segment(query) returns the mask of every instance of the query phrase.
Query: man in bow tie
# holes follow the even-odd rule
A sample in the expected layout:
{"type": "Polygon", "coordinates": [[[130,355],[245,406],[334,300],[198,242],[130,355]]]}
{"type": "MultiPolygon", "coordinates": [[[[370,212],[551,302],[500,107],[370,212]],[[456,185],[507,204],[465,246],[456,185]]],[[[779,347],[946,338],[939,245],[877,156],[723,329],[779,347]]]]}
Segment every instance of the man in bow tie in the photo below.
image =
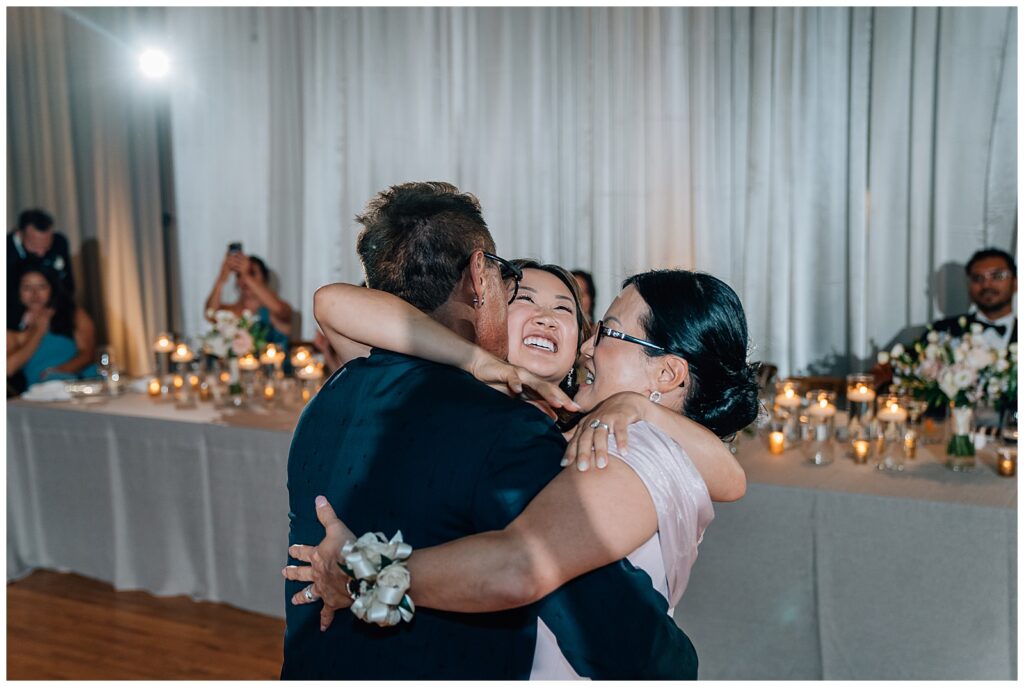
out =
{"type": "Polygon", "coordinates": [[[934,322],[932,328],[937,331],[949,333],[953,336],[959,336],[969,329],[973,323],[980,323],[984,328],[983,335],[994,348],[1005,348],[1011,343],[1017,341],[1017,320],[1013,302],[1017,287],[1016,265],[1013,256],[1000,249],[988,248],[976,252],[970,259],[966,267],[969,296],[972,304],[967,313],[934,322]]]}

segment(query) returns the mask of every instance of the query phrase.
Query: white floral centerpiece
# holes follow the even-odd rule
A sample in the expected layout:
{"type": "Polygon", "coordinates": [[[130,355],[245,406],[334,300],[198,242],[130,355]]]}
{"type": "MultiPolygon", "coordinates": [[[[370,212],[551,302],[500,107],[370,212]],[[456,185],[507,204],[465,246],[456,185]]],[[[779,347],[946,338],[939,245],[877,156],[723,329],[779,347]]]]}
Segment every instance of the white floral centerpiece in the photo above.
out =
{"type": "Polygon", "coordinates": [[[259,350],[266,344],[266,337],[269,330],[268,326],[253,318],[251,311],[244,310],[241,316],[227,310],[207,311],[208,318],[213,320],[212,326],[201,338],[204,353],[227,360],[229,368],[229,392],[233,397],[242,393],[238,364],[238,358],[259,350]]]}
{"type": "MultiPolygon", "coordinates": [[[[987,404],[997,408],[1016,399],[1017,344],[1012,344],[1007,348],[993,348],[982,335],[983,327],[975,322],[961,337],[953,337],[946,333],[929,330],[923,342],[916,342],[911,350],[898,344],[887,354],[880,354],[880,362],[891,362],[894,372],[894,384],[897,390],[928,402],[930,407],[950,406],[952,417],[952,437],[947,447],[949,456],[974,456],[974,444],[971,436],[974,410],[978,404],[987,404]]],[[[961,318],[961,326],[966,329],[966,318],[961,318]]]]}

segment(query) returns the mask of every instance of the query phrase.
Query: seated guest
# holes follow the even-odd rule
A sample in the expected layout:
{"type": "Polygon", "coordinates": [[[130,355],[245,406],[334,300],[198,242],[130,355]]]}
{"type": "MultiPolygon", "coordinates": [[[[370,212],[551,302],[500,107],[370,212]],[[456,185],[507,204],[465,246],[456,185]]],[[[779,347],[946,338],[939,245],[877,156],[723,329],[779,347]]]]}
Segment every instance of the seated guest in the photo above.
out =
{"type": "Polygon", "coordinates": [[[13,385],[19,391],[38,382],[54,379],[71,379],[98,375],[93,361],[95,354],[95,329],[92,320],[84,310],[76,305],[61,285],[58,274],[46,266],[29,264],[16,276],[17,294],[9,303],[7,326],[7,370],[9,391],[13,385]]]}
{"type": "Polygon", "coordinates": [[[972,304],[966,313],[934,322],[932,328],[937,331],[950,333],[954,338],[970,330],[971,324],[978,323],[984,327],[983,335],[994,348],[1005,348],[1012,342],[1017,342],[1017,319],[1012,300],[1017,290],[1016,266],[1014,258],[1008,253],[1000,249],[988,248],[976,252],[967,263],[966,269],[969,296],[972,304]]]}
{"type": "MultiPolygon", "coordinates": [[[[74,286],[68,242],[64,235],[53,230],[53,218],[43,210],[36,209],[22,211],[19,217],[17,228],[8,234],[7,245],[7,271],[9,279],[20,273],[23,266],[30,262],[37,262],[55,271],[65,291],[69,294],[74,295],[74,286]]],[[[9,282],[9,290],[14,290],[17,285],[9,282]]]]}
{"type": "Polygon", "coordinates": [[[594,324],[595,310],[596,290],[593,279],[590,273],[580,269],[577,269],[572,272],[579,286],[581,301],[581,305],[588,318],[588,322],[594,324]]]}
{"type": "Polygon", "coordinates": [[[245,255],[240,252],[229,252],[224,259],[219,276],[205,304],[205,310],[209,315],[211,311],[228,310],[240,316],[246,310],[250,311],[258,321],[268,326],[267,342],[286,348],[292,328],[293,311],[291,306],[275,294],[269,287],[269,271],[265,263],[258,257],[245,255]],[[236,277],[240,298],[234,303],[229,304],[222,301],[223,288],[233,273],[236,277]]]}

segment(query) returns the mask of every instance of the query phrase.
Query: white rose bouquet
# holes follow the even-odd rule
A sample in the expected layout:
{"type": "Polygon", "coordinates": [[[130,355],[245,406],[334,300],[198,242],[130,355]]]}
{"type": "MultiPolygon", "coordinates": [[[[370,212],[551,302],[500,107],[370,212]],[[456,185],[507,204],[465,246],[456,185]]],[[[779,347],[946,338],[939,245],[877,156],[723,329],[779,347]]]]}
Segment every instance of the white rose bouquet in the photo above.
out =
{"type": "Polygon", "coordinates": [[[219,358],[231,358],[240,357],[264,348],[269,327],[255,319],[248,309],[239,316],[225,309],[206,313],[215,321],[210,329],[201,337],[204,352],[219,358]]]}
{"type": "Polygon", "coordinates": [[[929,330],[924,342],[918,342],[909,350],[898,344],[890,351],[888,357],[894,371],[894,385],[898,391],[926,401],[933,408],[949,404],[953,407],[954,435],[947,450],[952,455],[973,455],[973,444],[967,445],[970,441],[969,430],[960,426],[968,423],[961,418],[968,414],[957,409],[971,409],[980,404],[988,404],[996,408],[1016,399],[1017,345],[1012,343],[1007,349],[994,349],[982,335],[981,324],[974,323],[962,336],[955,338],[946,333],[929,330]]]}

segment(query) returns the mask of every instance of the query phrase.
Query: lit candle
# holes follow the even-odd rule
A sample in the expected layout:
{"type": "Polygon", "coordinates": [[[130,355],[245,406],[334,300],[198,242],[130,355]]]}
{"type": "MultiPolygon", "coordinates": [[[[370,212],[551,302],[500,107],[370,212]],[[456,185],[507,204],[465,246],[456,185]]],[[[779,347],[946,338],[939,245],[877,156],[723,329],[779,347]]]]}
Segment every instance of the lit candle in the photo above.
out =
{"type": "Polygon", "coordinates": [[[858,463],[866,463],[870,447],[870,442],[865,439],[857,439],[852,442],[855,460],[858,463]]]}
{"type": "Polygon", "coordinates": [[[277,359],[278,351],[274,344],[268,344],[266,348],[260,357],[260,362],[264,364],[271,364],[275,363],[277,359]]]}
{"type": "Polygon", "coordinates": [[[190,387],[194,390],[198,389],[200,387],[201,381],[199,376],[195,374],[190,374],[188,377],[188,382],[190,387]]]}
{"type": "Polygon", "coordinates": [[[302,380],[316,380],[321,378],[323,371],[322,364],[312,361],[300,369],[296,369],[295,376],[302,380]]]}
{"type": "Polygon", "coordinates": [[[785,439],[784,433],[780,431],[772,431],[769,435],[769,452],[776,455],[783,453],[784,449],[785,439]]]}
{"type": "Polygon", "coordinates": [[[162,333],[158,337],[154,344],[154,351],[161,353],[169,353],[175,350],[175,344],[168,334],[162,333]]]}
{"type": "Polygon", "coordinates": [[[272,384],[268,384],[264,386],[263,393],[264,399],[269,402],[273,400],[275,395],[275,389],[272,384]]]}
{"type": "Polygon", "coordinates": [[[792,408],[801,406],[801,401],[793,388],[786,388],[783,393],[776,395],[775,400],[776,405],[781,407],[792,408]]]}
{"type": "Polygon", "coordinates": [[[294,350],[291,360],[293,367],[297,369],[306,365],[311,359],[312,355],[309,349],[303,345],[294,350]]]}
{"type": "Polygon", "coordinates": [[[174,375],[172,380],[172,384],[175,390],[181,390],[184,386],[185,382],[183,377],[180,375],[174,375]]]}
{"type": "Polygon", "coordinates": [[[171,361],[177,363],[186,363],[194,360],[194,355],[185,343],[179,343],[171,355],[171,361]]]}
{"type": "Polygon", "coordinates": [[[904,438],[904,454],[908,459],[912,459],[916,457],[917,436],[915,431],[908,431],[904,438]]]}
{"type": "Polygon", "coordinates": [[[834,416],[836,413],[836,406],[830,403],[826,398],[822,398],[815,403],[810,404],[807,410],[808,416],[819,418],[828,418],[834,416]]]}
{"type": "Polygon", "coordinates": [[[1016,449],[1012,447],[1004,449],[999,449],[997,463],[998,474],[1007,477],[1015,476],[1016,466],[1016,449]]]}
{"type": "Polygon", "coordinates": [[[259,369],[260,361],[252,354],[250,353],[238,359],[238,365],[239,369],[247,371],[254,371],[259,369]]]}
{"type": "Polygon", "coordinates": [[[147,392],[150,397],[156,397],[160,396],[161,392],[161,384],[159,380],[154,378],[150,380],[147,386],[147,392]]]}
{"type": "Polygon", "coordinates": [[[908,415],[907,411],[903,409],[895,402],[888,402],[884,408],[877,413],[877,419],[882,422],[902,422],[906,421],[908,415]]]}
{"type": "Polygon", "coordinates": [[[309,388],[303,386],[301,393],[302,400],[304,403],[310,400],[312,394],[309,388]]]}
{"type": "Polygon", "coordinates": [[[875,391],[864,384],[859,384],[855,387],[849,387],[847,394],[847,399],[852,402],[872,402],[876,397],[875,391]]]}
{"type": "Polygon", "coordinates": [[[219,381],[224,384],[228,384],[230,381],[230,374],[227,370],[220,372],[219,377],[219,381]]]}

